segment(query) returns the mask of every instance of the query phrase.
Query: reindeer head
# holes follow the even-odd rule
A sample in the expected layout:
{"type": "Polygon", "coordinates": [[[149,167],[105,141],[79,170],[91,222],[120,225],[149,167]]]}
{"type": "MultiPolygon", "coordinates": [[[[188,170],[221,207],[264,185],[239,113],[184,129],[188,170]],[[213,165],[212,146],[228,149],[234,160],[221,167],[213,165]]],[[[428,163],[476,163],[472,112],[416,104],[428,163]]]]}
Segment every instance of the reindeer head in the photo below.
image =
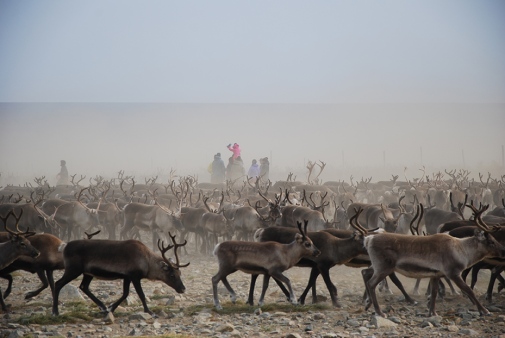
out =
{"type": "Polygon", "coordinates": [[[173,244],[165,247],[162,241],[160,247],[160,240],[158,240],[158,247],[161,253],[163,260],[159,264],[161,265],[162,275],[160,279],[179,293],[185,293],[185,287],[181,279],[180,267],[186,267],[191,263],[184,264],[180,264],[179,259],[177,252],[177,249],[187,244],[187,241],[181,244],[175,242],[175,236],[173,236],[169,233],[173,244]],[[174,253],[176,260],[175,264],[171,259],[166,259],[165,253],[174,247],[174,253]]]}

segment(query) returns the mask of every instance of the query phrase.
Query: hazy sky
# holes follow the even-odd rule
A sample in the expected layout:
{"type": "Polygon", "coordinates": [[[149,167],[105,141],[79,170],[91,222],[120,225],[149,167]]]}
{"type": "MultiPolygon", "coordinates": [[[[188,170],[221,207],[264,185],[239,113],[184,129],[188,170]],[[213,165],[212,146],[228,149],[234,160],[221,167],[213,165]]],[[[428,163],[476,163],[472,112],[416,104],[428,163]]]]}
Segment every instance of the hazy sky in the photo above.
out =
{"type": "Polygon", "coordinates": [[[430,165],[447,166],[468,165],[501,163],[501,148],[505,141],[505,2],[501,1],[172,1],[0,1],[0,169],[3,178],[11,174],[32,172],[56,175],[60,158],[67,158],[70,172],[133,170],[155,172],[158,168],[206,166],[216,151],[227,154],[226,144],[237,141],[243,145],[246,161],[271,154],[280,167],[302,167],[304,159],[321,159],[337,166],[383,166],[385,150],[387,163],[398,166],[425,163],[430,165]],[[92,105],[14,105],[9,102],[21,103],[32,102],[120,102],[124,104],[92,105]],[[131,102],[164,104],[125,104],[131,102]]]}

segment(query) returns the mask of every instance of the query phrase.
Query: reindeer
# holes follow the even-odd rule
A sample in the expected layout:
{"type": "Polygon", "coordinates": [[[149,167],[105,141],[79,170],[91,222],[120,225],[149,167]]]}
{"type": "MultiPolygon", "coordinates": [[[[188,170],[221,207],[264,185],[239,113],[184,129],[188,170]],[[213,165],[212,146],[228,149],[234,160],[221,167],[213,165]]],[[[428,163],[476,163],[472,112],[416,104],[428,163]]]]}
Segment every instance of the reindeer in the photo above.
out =
{"type": "MultiPolygon", "coordinates": [[[[18,232],[14,232],[9,229],[7,225],[7,220],[12,214],[16,221],[16,225],[18,224],[23,212],[20,212],[18,217],[11,210],[5,217],[0,216],[5,228],[9,235],[6,242],[0,244],[0,269],[4,269],[21,256],[25,255],[31,257],[37,257],[41,254],[37,249],[32,246],[27,238],[35,234],[28,229],[24,232],[20,232],[18,227],[16,227],[18,232]]],[[[7,312],[7,307],[4,301],[1,289],[0,291],[0,304],[2,311],[7,312]]]]}
{"type": "Polygon", "coordinates": [[[395,232],[398,225],[398,221],[402,214],[401,211],[396,218],[393,214],[393,211],[382,204],[374,204],[356,203],[352,203],[347,209],[347,213],[349,217],[355,216],[356,210],[363,209],[363,211],[358,220],[360,224],[362,224],[364,228],[371,229],[379,227],[383,229],[388,232],[395,232]]]}
{"type": "Polygon", "coordinates": [[[179,293],[185,293],[185,287],[181,279],[180,268],[188,266],[189,264],[180,264],[177,249],[188,242],[177,243],[174,236],[169,233],[173,244],[164,248],[164,243],[158,240],[158,248],[161,252],[161,256],[153,252],[141,242],[136,240],[117,241],[107,240],[77,240],[67,243],[63,250],[65,270],[62,278],[55,283],[52,311],[53,315],[59,315],[58,302],[60,290],[67,284],[81,275],[83,276],[80,288],[104,313],[112,312],[127,298],[132,282],[143,305],[144,312],[154,315],[148,308],[141,284],[141,279],[158,280],[173,288],[179,293]],[[123,279],[123,295],[114,303],[107,307],[89,290],[89,286],[94,277],[101,279],[123,279]],[[174,248],[176,263],[172,263],[165,255],[167,251],[174,248]]]}
{"type": "MultiPolygon", "coordinates": [[[[39,205],[42,201],[42,199],[35,201],[32,196],[32,203],[8,203],[0,204],[0,215],[6,216],[10,212],[18,213],[23,212],[23,217],[17,225],[21,230],[31,228],[39,232],[43,232],[54,231],[53,228],[57,224],[54,220],[54,210],[47,213],[40,209],[39,205]]],[[[11,219],[7,219],[7,226],[11,227],[15,225],[11,219]]]]}
{"type": "Polygon", "coordinates": [[[264,218],[258,211],[258,204],[254,208],[250,206],[245,206],[235,209],[234,215],[233,217],[234,221],[233,222],[235,230],[238,239],[248,241],[252,240],[254,234],[256,230],[260,228],[264,228],[269,226],[274,222],[269,218],[264,218]]]}
{"type": "MultiPolygon", "coordinates": [[[[333,306],[340,307],[337,297],[337,289],[331,280],[329,271],[333,266],[347,263],[348,262],[359,255],[366,255],[366,251],[363,246],[363,239],[366,234],[361,228],[354,232],[346,232],[346,238],[338,238],[327,232],[322,231],[310,232],[305,234],[311,238],[314,245],[321,251],[321,255],[303,258],[295,265],[301,267],[311,267],[311,274],[306,288],[299,299],[300,304],[304,304],[307,293],[311,288],[315,288],[316,280],[319,274],[321,274],[330,294],[333,306]]],[[[255,240],[261,242],[274,241],[286,244],[291,243],[298,234],[297,230],[287,227],[272,227],[258,230],[255,234],[255,240]]],[[[253,293],[255,282],[258,276],[256,273],[251,276],[251,281],[248,304],[253,305],[253,293]]],[[[282,290],[287,293],[282,284],[278,283],[282,290]]],[[[356,216],[350,221],[354,228],[355,224],[351,222],[357,217],[356,216]]],[[[309,224],[306,220],[305,225],[309,224]]]]}
{"type": "MultiPolygon", "coordinates": [[[[505,267],[505,259],[498,257],[490,257],[484,259],[462,273],[462,278],[465,280],[468,273],[472,270],[472,278],[470,287],[472,291],[476,283],[479,270],[484,269],[489,269],[494,270],[491,274],[485,299],[491,304],[492,298],[492,292],[496,278],[501,279],[503,284],[504,281],[500,274],[505,267]]],[[[462,227],[455,228],[449,231],[448,234],[454,237],[460,238],[471,237],[478,226],[460,226],[462,227]]],[[[491,227],[493,230],[492,235],[499,243],[504,244],[505,242],[505,227],[496,225],[491,227]]],[[[478,222],[482,223],[482,219],[479,218],[478,222]]]]}
{"type": "Polygon", "coordinates": [[[82,188],[79,193],[76,201],[69,202],[61,200],[49,200],[43,204],[42,209],[48,214],[55,213],[54,218],[61,228],[62,232],[58,237],[62,238],[67,237],[67,241],[69,241],[73,238],[78,238],[79,234],[84,231],[88,231],[99,226],[98,208],[94,209],[90,208],[84,203],[81,200],[85,191],[90,188],[82,188]]]}
{"type": "MultiPolygon", "coordinates": [[[[28,256],[22,256],[17,259],[11,264],[5,268],[0,270],[0,278],[5,278],[8,282],[8,286],[4,293],[3,297],[7,298],[11,292],[13,280],[11,273],[19,270],[23,270],[28,272],[37,274],[42,284],[38,289],[29,292],[25,295],[25,299],[29,299],[34,297],[49,286],[52,292],[54,288],[53,270],[60,270],[64,268],[63,255],[58,250],[64,242],[52,234],[36,234],[28,238],[30,244],[41,253],[36,259],[28,256]]],[[[0,233],[0,242],[6,242],[8,233],[0,233]]]]}
{"type": "Polygon", "coordinates": [[[219,269],[217,274],[212,277],[212,281],[214,302],[216,309],[222,309],[218,298],[217,285],[221,280],[229,292],[233,303],[236,301],[236,295],[229,283],[227,279],[228,275],[239,270],[246,273],[253,274],[265,274],[262,292],[260,297],[259,304],[262,305],[267,288],[270,276],[286,285],[289,291],[289,298],[292,304],[298,304],[292,289],[290,281],[282,272],[292,267],[303,257],[318,256],[320,252],[306,235],[307,222],[303,232],[299,222],[298,227],[300,233],[296,235],[294,241],[288,244],[283,244],[276,242],[260,242],[228,241],[218,244],[214,250],[214,254],[218,259],[219,269]]]}
{"type": "Polygon", "coordinates": [[[133,235],[133,231],[144,230],[152,233],[152,248],[156,247],[157,240],[160,236],[159,231],[164,235],[171,231],[184,229],[180,218],[180,211],[175,213],[162,206],[155,200],[155,205],[147,205],[134,202],[129,204],[124,207],[124,222],[120,234],[120,239],[125,239],[133,235]]]}
{"type": "MultiPolygon", "coordinates": [[[[378,283],[389,274],[396,271],[408,277],[417,278],[430,278],[431,285],[438,285],[441,277],[447,277],[457,285],[470,299],[477,307],[481,315],[486,315],[490,312],[480,303],[469,286],[461,278],[462,271],[487,257],[505,257],[505,247],[495,240],[489,232],[493,230],[483,223],[477,222],[479,229],[475,231],[473,236],[461,239],[445,234],[439,234],[424,236],[415,236],[386,233],[379,234],[365,239],[365,245],[372,263],[370,268],[362,270],[362,274],[367,291],[372,302],[366,305],[367,310],[372,303],[376,314],[385,317],[378,304],[375,289],[378,283]]],[[[438,288],[431,288],[431,293],[428,316],[436,316],[435,303],[438,288]]]]}
{"type": "MultiPolygon", "coordinates": [[[[324,208],[329,205],[329,202],[323,202],[327,194],[322,195],[320,205],[316,205],[312,199],[313,192],[309,195],[309,199],[306,198],[306,194],[304,189],[303,194],[303,200],[311,207],[298,206],[292,205],[284,207],[281,219],[281,226],[292,227],[294,228],[296,223],[307,220],[310,228],[313,231],[323,230],[327,228],[332,227],[333,223],[329,222],[324,216],[324,208]]],[[[286,197],[289,202],[289,197],[287,194],[286,197]]]]}
{"type": "Polygon", "coordinates": [[[234,230],[233,218],[229,219],[224,215],[223,203],[224,197],[224,193],[222,193],[221,201],[219,204],[220,206],[217,210],[211,209],[207,203],[208,198],[204,196],[203,201],[208,211],[202,215],[200,222],[203,234],[204,242],[204,252],[207,252],[211,245],[211,240],[212,238],[215,246],[218,241],[218,237],[222,237],[226,240],[230,240],[233,236],[234,230]]]}

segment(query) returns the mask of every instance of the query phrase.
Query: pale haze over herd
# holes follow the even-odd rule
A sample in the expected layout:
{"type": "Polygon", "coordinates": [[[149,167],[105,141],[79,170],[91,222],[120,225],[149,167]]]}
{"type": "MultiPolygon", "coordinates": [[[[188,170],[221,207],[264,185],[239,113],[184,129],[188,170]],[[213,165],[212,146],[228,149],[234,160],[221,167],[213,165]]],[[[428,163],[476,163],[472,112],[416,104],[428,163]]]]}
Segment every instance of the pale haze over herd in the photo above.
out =
{"type": "Polygon", "coordinates": [[[403,2],[287,1],[265,2],[221,1],[159,2],[155,1],[17,2],[0,0],[0,186],[30,182],[42,176],[55,185],[60,160],[66,160],[70,175],[115,177],[120,170],[137,177],[167,176],[173,168],[180,175],[196,175],[201,182],[211,180],[206,168],[218,151],[227,159],[231,154],[225,147],[230,143],[240,143],[246,168],[255,159],[269,156],[272,181],[283,179],[291,172],[305,179],[307,160],[327,162],[322,180],[349,180],[350,175],[390,180],[392,175],[419,177],[424,165],[428,174],[444,170],[463,169],[471,171],[471,178],[489,172],[495,177],[504,174],[505,116],[505,20],[505,3],[493,1],[409,1],[403,2]]]}

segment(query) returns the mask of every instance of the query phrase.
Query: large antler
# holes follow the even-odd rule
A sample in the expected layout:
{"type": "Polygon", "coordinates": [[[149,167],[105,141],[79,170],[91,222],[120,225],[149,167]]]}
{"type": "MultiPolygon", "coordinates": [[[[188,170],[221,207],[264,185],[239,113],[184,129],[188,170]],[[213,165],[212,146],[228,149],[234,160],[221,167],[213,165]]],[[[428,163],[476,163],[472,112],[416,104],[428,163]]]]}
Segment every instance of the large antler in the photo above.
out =
{"type": "Polygon", "coordinates": [[[413,235],[420,235],[419,230],[420,223],[424,214],[424,208],[422,204],[420,203],[416,208],[416,213],[414,217],[411,222],[409,227],[412,234],[413,235]],[[417,220],[417,224],[414,228],[414,223],[419,216],[418,222],[417,220]]]}
{"type": "Polygon", "coordinates": [[[28,227],[25,232],[21,232],[19,228],[19,222],[23,214],[23,209],[20,209],[20,213],[19,216],[16,216],[13,210],[10,210],[8,214],[4,217],[0,216],[0,220],[3,222],[5,230],[9,233],[14,236],[20,236],[27,237],[31,236],[35,234],[35,232],[30,232],[28,227]],[[16,228],[17,232],[14,232],[10,230],[7,226],[7,220],[11,215],[15,218],[16,222],[16,228]]]}
{"type": "Polygon", "coordinates": [[[364,209],[360,207],[358,209],[354,208],[355,214],[355,215],[351,217],[350,221],[350,225],[358,231],[364,236],[368,234],[368,230],[359,224],[358,219],[358,218],[363,211],[364,209]]]}
{"type": "MultiPolygon", "coordinates": [[[[175,234],[173,237],[169,231],[169,235],[173,243],[174,244],[170,247],[174,247],[174,253],[176,260],[176,264],[172,263],[173,266],[177,268],[185,267],[189,266],[190,262],[189,262],[186,264],[180,264],[180,262],[177,251],[178,248],[186,245],[187,244],[187,240],[185,240],[182,244],[175,241],[175,234]]],[[[165,252],[162,251],[163,258],[165,259],[164,253],[168,250],[163,251],[165,252]]]]}

